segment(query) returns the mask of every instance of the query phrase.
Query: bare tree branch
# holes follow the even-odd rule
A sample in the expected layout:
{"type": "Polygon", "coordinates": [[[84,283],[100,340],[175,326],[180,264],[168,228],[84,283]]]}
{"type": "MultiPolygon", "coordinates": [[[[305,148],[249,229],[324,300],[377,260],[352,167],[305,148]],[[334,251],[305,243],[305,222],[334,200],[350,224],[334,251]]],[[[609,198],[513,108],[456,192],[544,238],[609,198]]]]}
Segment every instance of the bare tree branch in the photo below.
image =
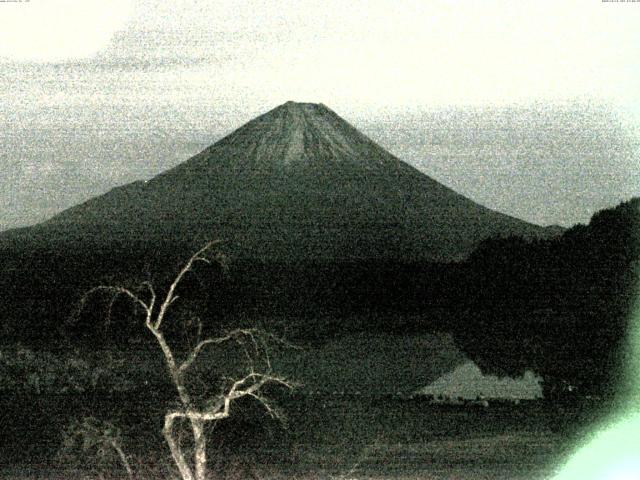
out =
{"type": "Polygon", "coordinates": [[[182,373],[188,369],[194,362],[205,346],[210,345],[218,345],[238,338],[242,336],[253,336],[256,331],[255,329],[235,329],[221,337],[213,338],[209,338],[199,341],[195,347],[194,346],[187,358],[182,363],[179,368],[179,372],[182,373]]]}
{"type": "Polygon", "coordinates": [[[142,282],[141,286],[146,286],[150,293],[151,297],[148,305],[150,310],[152,311],[155,305],[156,299],[156,295],[155,290],[152,284],[148,281],[143,281],[145,282],[142,282]]]}
{"type": "Polygon", "coordinates": [[[116,296],[123,294],[127,296],[136,304],[141,306],[145,312],[149,313],[150,307],[144,301],[130,290],[126,288],[117,286],[110,286],[100,285],[89,290],[83,297],[84,300],[94,293],[101,291],[105,291],[113,293],[115,297],[116,296]]]}
{"type": "Polygon", "coordinates": [[[293,388],[294,384],[279,376],[258,373],[252,372],[244,377],[235,381],[230,388],[227,393],[221,396],[216,403],[209,408],[204,410],[199,410],[188,408],[185,411],[179,410],[172,411],[166,414],[173,418],[187,418],[191,420],[210,421],[219,420],[229,417],[232,402],[246,396],[250,396],[258,400],[271,413],[273,409],[265,398],[256,393],[268,383],[280,384],[288,388],[293,388]],[[246,383],[250,383],[247,387],[242,388],[246,383]]]}
{"type": "Polygon", "coordinates": [[[75,316],[80,316],[88,300],[94,293],[101,292],[108,292],[112,294],[107,312],[106,324],[110,322],[112,314],[112,310],[116,300],[121,295],[125,295],[132,301],[135,306],[141,306],[145,314],[146,323],[150,321],[152,313],[153,305],[155,301],[155,295],[150,284],[152,295],[151,300],[149,304],[145,303],[141,298],[130,290],[126,288],[118,286],[110,286],[102,285],[92,288],[83,295],[79,302],[78,307],[75,313],[75,316]]]}
{"type": "Polygon", "coordinates": [[[182,280],[186,273],[191,270],[195,262],[200,261],[210,264],[210,260],[203,256],[205,252],[212,248],[212,247],[221,243],[219,240],[212,240],[194,254],[190,258],[179,272],[170,286],[164,301],[162,304],[154,326],[158,330],[161,325],[168,308],[177,298],[175,295],[175,290],[182,280]]]}
{"type": "Polygon", "coordinates": [[[231,403],[243,397],[251,397],[261,404],[269,415],[282,421],[282,415],[269,399],[261,394],[261,389],[268,384],[278,384],[288,388],[294,388],[293,383],[272,373],[271,355],[269,343],[296,348],[275,336],[254,328],[238,328],[230,331],[219,337],[202,338],[202,323],[198,317],[195,343],[181,363],[177,361],[175,356],[161,329],[162,324],[170,306],[180,297],[175,292],[186,274],[192,270],[195,263],[200,262],[210,264],[214,261],[226,269],[225,257],[220,254],[211,259],[204,255],[220,241],[211,241],[191,256],[174,278],[159,308],[155,309],[158,298],[151,282],[144,282],[139,286],[147,289],[149,297],[147,302],[131,290],[115,286],[98,286],[86,293],[82,300],[83,304],[89,296],[98,291],[106,291],[113,294],[108,308],[108,318],[110,318],[113,306],[118,296],[125,295],[137,306],[141,306],[145,314],[145,326],[155,337],[164,357],[166,367],[178,394],[180,406],[166,412],[163,434],[183,480],[206,480],[206,444],[205,423],[230,417],[231,403]],[[221,345],[229,342],[235,342],[245,354],[248,368],[248,373],[242,377],[230,381],[218,396],[213,398],[203,407],[193,402],[189,391],[193,385],[186,382],[185,374],[208,345],[221,345]],[[192,463],[188,462],[175,435],[174,424],[176,419],[185,419],[190,423],[194,442],[192,463]]]}
{"type": "Polygon", "coordinates": [[[266,410],[268,415],[277,420],[283,424],[285,424],[286,420],[283,413],[274,405],[271,402],[268,398],[262,395],[256,393],[248,394],[258,401],[266,410]]]}

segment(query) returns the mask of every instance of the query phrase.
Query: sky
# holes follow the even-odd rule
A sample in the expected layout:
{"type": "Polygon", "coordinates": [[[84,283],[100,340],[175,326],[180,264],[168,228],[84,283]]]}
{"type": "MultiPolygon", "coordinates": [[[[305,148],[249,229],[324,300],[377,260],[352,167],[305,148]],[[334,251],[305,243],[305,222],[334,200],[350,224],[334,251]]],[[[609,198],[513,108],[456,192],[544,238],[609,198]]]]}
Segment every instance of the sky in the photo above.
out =
{"type": "Polygon", "coordinates": [[[151,177],[183,161],[252,118],[288,100],[322,102],[388,150],[444,184],[486,206],[535,223],[569,225],[588,222],[593,212],[640,194],[640,14],[640,2],[567,1],[289,1],[35,0],[0,4],[0,229],[29,225],[119,185],[151,177]]]}

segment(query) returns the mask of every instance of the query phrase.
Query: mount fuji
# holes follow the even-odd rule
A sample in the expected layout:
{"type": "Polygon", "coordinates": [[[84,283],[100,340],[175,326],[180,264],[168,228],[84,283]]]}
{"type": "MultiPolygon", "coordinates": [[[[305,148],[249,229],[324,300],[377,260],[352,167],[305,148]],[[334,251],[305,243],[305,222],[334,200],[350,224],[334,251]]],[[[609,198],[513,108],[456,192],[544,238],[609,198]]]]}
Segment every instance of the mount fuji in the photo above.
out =
{"type": "Polygon", "coordinates": [[[96,245],[103,248],[111,242],[149,245],[176,240],[220,238],[226,240],[228,253],[237,258],[298,262],[311,259],[344,260],[382,259],[408,261],[453,261],[465,258],[482,240],[492,236],[544,237],[552,235],[551,231],[484,207],[446,187],[392,155],[322,104],[288,102],[256,118],[185,162],[149,180],[130,183],[64,211],[37,226],[6,232],[0,236],[22,242],[37,238],[39,243],[60,241],[96,245]]]}

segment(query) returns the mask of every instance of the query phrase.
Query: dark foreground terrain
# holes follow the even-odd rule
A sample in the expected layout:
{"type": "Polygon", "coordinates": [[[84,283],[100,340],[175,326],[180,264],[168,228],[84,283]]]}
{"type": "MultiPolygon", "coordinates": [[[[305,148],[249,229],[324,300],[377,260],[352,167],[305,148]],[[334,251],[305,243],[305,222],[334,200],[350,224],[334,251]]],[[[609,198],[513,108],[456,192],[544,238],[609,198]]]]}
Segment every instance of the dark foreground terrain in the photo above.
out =
{"type": "MultiPolygon", "coordinates": [[[[519,405],[493,404],[487,407],[433,405],[423,400],[412,400],[389,397],[281,396],[278,402],[288,417],[285,427],[271,419],[251,403],[239,405],[233,418],[212,428],[209,434],[211,478],[334,478],[517,479],[550,478],[597,415],[592,406],[578,405],[559,407],[542,402],[524,403],[519,405]]],[[[170,478],[170,458],[161,436],[162,414],[171,401],[140,392],[108,396],[81,395],[39,396],[4,396],[0,401],[3,431],[0,472],[1,478],[100,478],[126,478],[124,471],[114,460],[100,462],[80,449],[61,457],[62,431],[71,419],[88,415],[110,420],[122,429],[122,444],[140,478],[170,478]]]]}

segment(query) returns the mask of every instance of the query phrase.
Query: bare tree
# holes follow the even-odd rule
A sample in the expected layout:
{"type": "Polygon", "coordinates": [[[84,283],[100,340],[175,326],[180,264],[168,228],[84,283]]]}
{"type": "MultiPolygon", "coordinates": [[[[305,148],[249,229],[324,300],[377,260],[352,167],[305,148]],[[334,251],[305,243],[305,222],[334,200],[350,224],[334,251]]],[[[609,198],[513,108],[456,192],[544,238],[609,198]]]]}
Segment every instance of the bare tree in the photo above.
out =
{"type": "Polygon", "coordinates": [[[63,433],[63,448],[60,454],[64,456],[74,455],[79,445],[84,457],[90,455],[100,464],[108,461],[114,454],[126,471],[129,479],[134,480],[133,471],[129,461],[122,447],[122,443],[120,430],[109,422],[101,421],[93,417],[86,417],[82,420],[73,422],[63,433]]]}
{"type": "Polygon", "coordinates": [[[176,292],[181,282],[198,262],[223,264],[224,257],[218,255],[211,258],[206,255],[219,243],[213,240],[192,255],[175,277],[163,296],[158,296],[151,282],[143,282],[140,286],[140,291],[117,286],[98,286],[86,293],[81,301],[81,308],[92,293],[106,290],[111,296],[109,314],[118,296],[124,296],[143,312],[145,328],[154,336],[163,355],[168,374],[177,392],[179,406],[166,412],[164,421],[163,434],[177,468],[183,480],[206,480],[207,466],[205,424],[230,417],[231,404],[244,397],[253,398],[263,406],[269,415],[279,419],[281,414],[261,392],[267,384],[278,384],[288,388],[294,387],[291,382],[273,372],[269,352],[270,341],[283,342],[279,339],[256,328],[240,328],[229,331],[218,337],[202,337],[202,328],[200,323],[196,340],[179,359],[165,337],[163,327],[171,307],[179,298],[176,292]],[[246,370],[240,375],[227,380],[220,392],[205,401],[196,401],[187,379],[193,365],[207,347],[221,345],[234,342],[245,352],[246,370]],[[185,420],[190,424],[194,448],[192,461],[188,460],[176,435],[174,425],[177,420],[185,420]]]}

